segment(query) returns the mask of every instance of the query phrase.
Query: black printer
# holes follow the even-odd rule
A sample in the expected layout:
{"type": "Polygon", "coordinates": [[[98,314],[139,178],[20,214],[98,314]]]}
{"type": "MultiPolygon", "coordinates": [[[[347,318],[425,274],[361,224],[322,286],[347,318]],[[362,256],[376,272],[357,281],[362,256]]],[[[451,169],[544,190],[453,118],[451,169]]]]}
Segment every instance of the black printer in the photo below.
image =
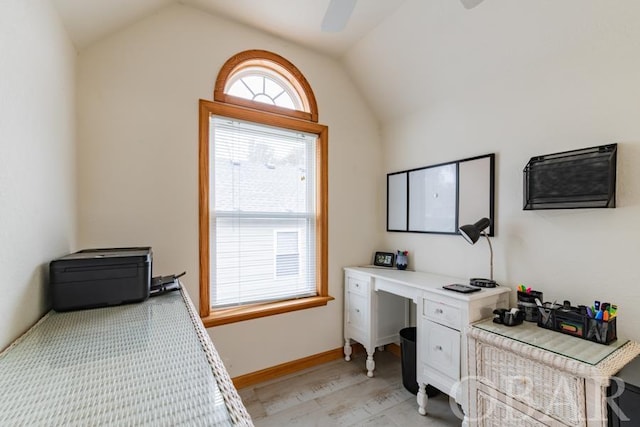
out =
{"type": "Polygon", "coordinates": [[[101,307],[144,301],[149,297],[152,272],[152,251],[150,247],[129,247],[121,248],[87,249],[76,252],[51,261],[50,266],[50,285],[52,297],[53,309],[57,311],[63,311],[101,307]]]}

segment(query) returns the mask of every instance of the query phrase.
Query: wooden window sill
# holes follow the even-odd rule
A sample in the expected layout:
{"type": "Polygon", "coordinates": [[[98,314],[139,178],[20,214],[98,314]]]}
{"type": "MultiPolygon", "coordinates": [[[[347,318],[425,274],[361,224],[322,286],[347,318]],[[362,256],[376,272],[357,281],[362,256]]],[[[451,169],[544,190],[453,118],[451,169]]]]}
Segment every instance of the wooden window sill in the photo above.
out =
{"type": "Polygon", "coordinates": [[[240,307],[221,309],[216,310],[212,309],[209,315],[201,318],[205,327],[211,327],[243,321],[310,308],[327,305],[328,301],[334,300],[334,297],[328,296],[317,296],[307,298],[269,303],[248,305],[240,307]]]}

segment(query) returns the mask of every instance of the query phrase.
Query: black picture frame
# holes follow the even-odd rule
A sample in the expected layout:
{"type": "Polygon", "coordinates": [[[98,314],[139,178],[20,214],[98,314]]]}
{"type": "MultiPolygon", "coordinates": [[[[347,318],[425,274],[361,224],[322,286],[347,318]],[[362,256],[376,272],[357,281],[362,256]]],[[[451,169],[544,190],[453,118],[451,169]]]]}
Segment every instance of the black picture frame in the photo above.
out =
{"type": "Polygon", "coordinates": [[[394,253],[386,252],[375,252],[374,260],[374,264],[375,266],[386,267],[393,267],[395,258],[395,254],[394,253]]]}

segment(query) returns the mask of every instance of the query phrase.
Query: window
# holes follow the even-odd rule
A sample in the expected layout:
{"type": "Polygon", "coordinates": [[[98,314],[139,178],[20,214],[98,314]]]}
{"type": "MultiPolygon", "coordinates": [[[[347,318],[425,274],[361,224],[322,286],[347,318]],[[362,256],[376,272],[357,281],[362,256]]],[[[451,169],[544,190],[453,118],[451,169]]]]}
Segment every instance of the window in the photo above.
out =
{"type": "Polygon", "coordinates": [[[305,77],[294,65],[284,58],[271,52],[259,50],[249,50],[235,55],[226,62],[221,69],[216,81],[214,92],[214,101],[257,109],[263,111],[298,118],[316,123],[318,122],[318,112],[315,97],[311,88],[305,77]],[[277,86],[287,94],[284,98],[277,97],[273,85],[277,86]],[[292,107],[285,102],[286,96],[291,98],[292,107]],[[267,100],[272,97],[273,101],[267,100]],[[247,87],[242,87],[246,83],[247,87]]]}
{"type": "Polygon", "coordinates": [[[323,305],[333,298],[328,295],[327,265],[327,127],[317,123],[317,110],[314,97],[307,82],[298,70],[284,58],[266,51],[247,51],[232,57],[222,68],[216,82],[214,102],[200,100],[200,312],[206,327],[323,305]]]}
{"type": "Polygon", "coordinates": [[[212,307],[217,308],[292,298],[315,296],[315,155],[316,135],[309,134],[211,115],[210,124],[211,169],[215,172],[211,175],[212,201],[210,211],[210,229],[215,230],[210,251],[210,291],[212,307]],[[298,235],[306,236],[299,249],[298,235]],[[286,227],[294,230],[289,232],[277,231],[286,227]],[[303,264],[302,272],[296,267],[303,264]]]}
{"type": "MultiPolygon", "coordinates": [[[[299,230],[287,231],[276,231],[275,242],[276,243],[275,252],[275,279],[290,277],[300,277],[301,273],[300,268],[300,255],[299,230]]],[[[308,246],[303,243],[302,247],[304,248],[308,246]]]]}
{"type": "Polygon", "coordinates": [[[297,93],[280,76],[275,73],[265,72],[262,68],[256,67],[248,67],[235,74],[227,85],[226,93],[242,98],[295,110],[302,110],[302,103],[297,93]]]}

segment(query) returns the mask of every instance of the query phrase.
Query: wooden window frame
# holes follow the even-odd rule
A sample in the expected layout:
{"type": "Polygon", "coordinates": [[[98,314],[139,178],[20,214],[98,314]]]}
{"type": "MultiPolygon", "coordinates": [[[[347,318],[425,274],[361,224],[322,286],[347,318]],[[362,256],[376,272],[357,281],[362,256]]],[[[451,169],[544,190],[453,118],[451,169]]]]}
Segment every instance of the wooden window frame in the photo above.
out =
{"type": "Polygon", "coordinates": [[[199,100],[199,234],[200,300],[199,307],[200,315],[205,326],[210,327],[321,306],[334,299],[328,293],[328,127],[317,123],[318,114],[314,95],[304,76],[287,60],[275,54],[265,51],[253,50],[234,55],[222,68],[218,76],[214,93],[214,101],[199,100]],[[316,296],[267,303],[249,304],[231,308],[212,309],[210,299],[210,190],[209,151],[210,117],[213,115],[221,116],[309,133],[317,135],[316,156],[316,296]],[[292,83],[299,93],[308,111],[291,110],[224,94],[226,79],[233,75],[234,71],[242,68],[247,64],[254,66],[264,60],[264,66],[279,71],[272,66],[274,62],[288,71],[280,74],[292,83]],[[297,83],[291,82],[292,77],[297,83]]]}
{"type": "Polygon", "coordinates": [[[290,61],[272,52],[261,50],[248,50],[235,55],[225,62],[218,75],[215,85],[213,97],[214,101],[246,107],[318,123],[318,110],[316,100],[310,85],[304,76],[290,61]],[[228,80],[238,71],[250,66],[260,66],[276,72],[289,82],[298,93],[303,103],[304,111],[292,110],[278,106],[270,105],[226,94],[225,89],[228,80]]]}

